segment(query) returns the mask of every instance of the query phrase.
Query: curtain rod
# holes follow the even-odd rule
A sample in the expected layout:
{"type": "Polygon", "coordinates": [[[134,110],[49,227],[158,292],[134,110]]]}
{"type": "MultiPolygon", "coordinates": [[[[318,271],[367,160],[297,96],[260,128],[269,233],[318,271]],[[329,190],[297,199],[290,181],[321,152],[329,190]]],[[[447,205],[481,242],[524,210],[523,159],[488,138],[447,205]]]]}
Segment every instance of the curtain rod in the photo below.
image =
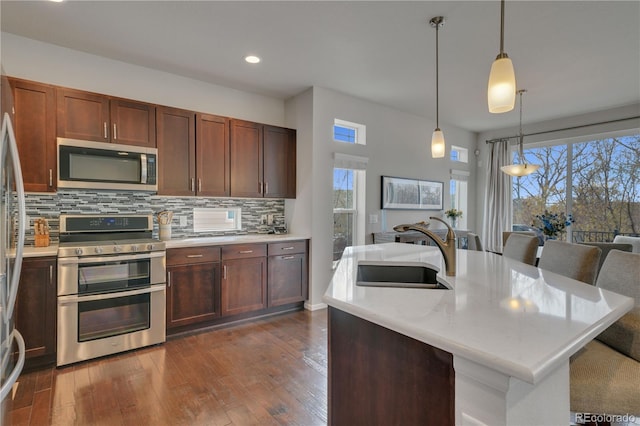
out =
{"type": "MultiPolygon", "coordinates": [[[[578,129],[588,127],[599,125],[608,124],[631,120],[640,118],[640,116],[634,116],[630,117],[588,124],[568,127],[563,128],[559,129],[549,130],[525,134],[522,136],[524,137],[556,132],[570,130],[578,129]]],[[[511,139],[516,139],[520,137],[518,134],[517,136],[513,136],[503,137],[486,140],[486,144],[491,144],[504,141],[511,139]]]]}

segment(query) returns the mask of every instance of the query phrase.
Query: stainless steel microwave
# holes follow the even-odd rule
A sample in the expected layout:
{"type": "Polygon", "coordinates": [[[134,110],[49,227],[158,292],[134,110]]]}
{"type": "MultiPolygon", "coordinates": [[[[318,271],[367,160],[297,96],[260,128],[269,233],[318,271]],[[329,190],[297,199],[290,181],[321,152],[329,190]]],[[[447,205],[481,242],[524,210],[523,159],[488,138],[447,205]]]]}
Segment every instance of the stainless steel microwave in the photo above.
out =
{"type": "Polygon", "coordinates": [[[58,137],[57,142],[58,166],[58,177],[57,184],[58,188],[102,189],[111,190],[124,190],[157,191],[157,149],[142,147],[99,142],[77,140],[58,137]]]}

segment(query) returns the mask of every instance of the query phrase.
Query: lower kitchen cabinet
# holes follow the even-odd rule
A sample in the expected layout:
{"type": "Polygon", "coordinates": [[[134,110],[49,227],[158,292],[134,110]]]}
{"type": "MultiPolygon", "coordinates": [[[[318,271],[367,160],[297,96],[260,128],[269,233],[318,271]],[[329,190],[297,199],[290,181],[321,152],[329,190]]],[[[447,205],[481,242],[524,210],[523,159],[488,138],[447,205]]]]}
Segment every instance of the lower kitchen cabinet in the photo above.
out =
{"type": "Polygon", "coordinates": [[[219,247],[205,247],[203,248],[185,248],[169,250],[167,256],[167,294],[166,325],[168,329],[209,321],[220,316],[220,276],[219,247]]]}
{"type": "Polygon", "coordinates": [[[48,257],[46,258],[27,258],[23,259],[20,282],[16,302],[14,315],[16,328],[22,335],[25,341],[27,364],[29,366],[29,360],[43,360],[45,364],[55,359],[56,345],[56,258],[48,257]]]}
{"type": "Polygon", "coordinates": [[[232,315],[264,309],[267,305],[266,245],[262,244],[242,244],[240,245],[226,246],[222,248],[223,272],[221,294],[222,298],[221,311],[223,316],[232,315]]]}
{"type": "Polygon", "coordinates": [[[307,241],[296,241],[289,243],[273,243],[268,245],[268,305],[272,307],[306,300],[308,292],[308,280],[307,241]]]}

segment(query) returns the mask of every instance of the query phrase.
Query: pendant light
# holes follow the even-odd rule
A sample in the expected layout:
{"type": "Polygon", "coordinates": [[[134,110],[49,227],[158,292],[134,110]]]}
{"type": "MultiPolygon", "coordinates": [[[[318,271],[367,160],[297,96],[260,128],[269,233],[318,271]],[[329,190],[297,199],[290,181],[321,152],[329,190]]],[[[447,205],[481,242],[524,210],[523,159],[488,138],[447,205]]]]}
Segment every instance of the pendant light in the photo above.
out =
{"type": "Polygon", "coordinates": [[[439,28],[443,26],[445,21],[441,15],[430,19],[430,25],[436,29],[436,129],[433,131],[431,143],[432,158],[443,158],[445,155],[445,142],[443,133],[439,126],[439,67],[438,34],[439,28]]]}
{"type": "Polygon", "coordinates": [[[511,176],[518,177],[529,175],[539,169],[540,165],[527,164],[523,152],[523,141],[524,137],[522,129],[522,96],[527,90],[522,89],[517,92],[520,98],[520,115],[519,138],[519,142],[518,153],[521,164],[513,164],[501,167],[501,171],[511,176]]]}
{"type": "Polygon", "coordinates": [[[503,113],[513,110],[515,102],[516,88],[515,74],[512,61],[504,51],[504,14],[505,0],[501,0],[501,19],[500,42],[500,52],[492,64],[488,84],[488,108],[491,113],[503,113]]]}

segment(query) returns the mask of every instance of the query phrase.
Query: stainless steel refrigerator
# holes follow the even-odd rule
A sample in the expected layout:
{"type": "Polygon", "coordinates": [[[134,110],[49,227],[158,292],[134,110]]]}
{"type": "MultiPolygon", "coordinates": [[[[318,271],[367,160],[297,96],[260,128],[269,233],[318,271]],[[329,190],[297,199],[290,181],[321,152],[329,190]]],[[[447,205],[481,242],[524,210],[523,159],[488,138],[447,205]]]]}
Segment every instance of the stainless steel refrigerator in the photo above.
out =
{"type": "Polygon", "coordinates": [[[1,404],[0,419],[0,425],[8,424],[12,395],[12,390],[23,368],[25,357],[25,346],[23,338],[14,325],[13,316],[17,295],[22,262],[26,222],[24,189],[18,152],[10,115],[6,111],[2,118],[0,145],[0,308],[0,397],[1,404]],[[12,246],[15,241],[15,250],[12,246]]]}

